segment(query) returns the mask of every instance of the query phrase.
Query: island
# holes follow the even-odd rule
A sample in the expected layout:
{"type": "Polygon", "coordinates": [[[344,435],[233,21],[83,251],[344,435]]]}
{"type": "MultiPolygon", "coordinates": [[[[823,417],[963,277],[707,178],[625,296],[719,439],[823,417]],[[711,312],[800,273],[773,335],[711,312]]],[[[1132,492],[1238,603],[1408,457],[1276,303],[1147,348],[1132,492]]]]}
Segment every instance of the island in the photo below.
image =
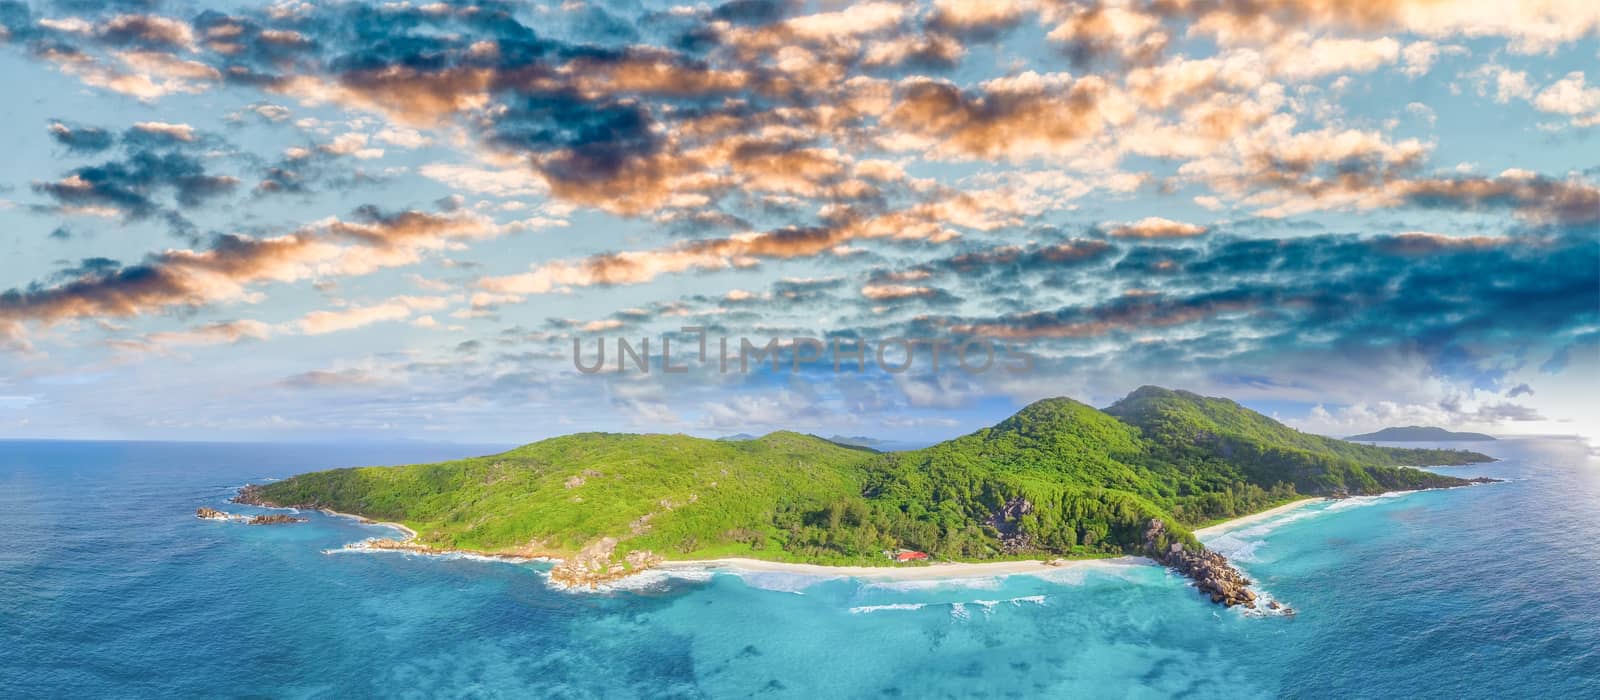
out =
{"type": "Polygon", "coordinates": [[[1425,442],[1470,441],[1495,441],[1495,437],[1486,434],[1470,432],[1456,432],[1437,427],[1412,426],[1390,427],[1375,432],[1352,436],[1345,439],[1351,441],[1425,442]]]}
{"type": "Polygon", "coordinates": [[[241,489],[236,501],[261,506],[323,509],[405,526],[414,537],[372,543],[375,548],[556,559],[552,582],[588,588],[672,562],[740,559],[831,566],[925,566],[938,562],[1012,562],[1138,556],[1152,559],[1196,580],[1196,588],[1219,604],[1256,606],[1249,580],[1194,536],[1194,529],[1312,497],[1467,486],[1477,481],[1410,468],[1423,465],[1460,465],[1494,461],[1486,455],[1467,451],[1369,446],[1303,433],[1226,399],[1145,386],[1103,410],[1064,397],[1037,401],[997,425],[923,449],[886,453],[787,431],[740,442],[661,434],[582,433],[544,440],[499,454],[434,464],[326,470],[241,489]]]}

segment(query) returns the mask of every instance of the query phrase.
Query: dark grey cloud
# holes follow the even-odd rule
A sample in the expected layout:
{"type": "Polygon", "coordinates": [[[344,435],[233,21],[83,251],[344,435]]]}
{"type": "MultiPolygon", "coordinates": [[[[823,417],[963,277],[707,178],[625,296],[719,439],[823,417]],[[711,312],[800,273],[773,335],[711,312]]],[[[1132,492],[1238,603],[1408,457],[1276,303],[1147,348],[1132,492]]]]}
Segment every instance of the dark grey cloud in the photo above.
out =
{"type": "Polygon", "coordinates": [[[52,121],[46,129],[53,139],[75,153],[99,153],[117,149],[120,154],[100,163],[70,169],[53,180],[34,181],[32,191],[47,198],[51,203],[33,206],[36,211],[55,213],[113,213],[125,221],[162,220],[175,234],[194,239],[199,233],[186,214],[233,193],[239,184],[236,177],[211,170],[216,161],[207,152],[228,148],[226,142],[215,136],[200,133],[185,125],[141,122],[115,136],[109,129],[52,121]]]}
{"type": "Polygon", "coordinates": [[[1164,362],[1171,353],[1214,354],[1218,357],[1336,350],[1352,358],[1399,350],[1421,354],[1443,376],[1491,386],[1518,364],[1503,361],[1508,356],[1557,351],[1549,343],[1600,323],[1595,293],[1600,287],[1600,251],[1583,235],[1534,240],[1510,238],[1486,243],[1443,238],[1427,244],[1397,236],[1364,237],[1327,235],[1276,240],[1219,239],[1188,254],[1167,277],[1131,276],[1128,281],[1146,286],[1146,292],[1099,302],[995,317],[950,319],[945,323],[960,330],[1060,344],[1110,336],[1133,341],[1144,335],[1165,336],[1163,329],[1184,326],[1186,338],[1177,344],[1149,343],[1128,346],[1120,356],[1132,364],[1164,362]],[[1426,256],[1416,252],[1431,244],[1426,256]]]}
{"type": "Polygon", "coordinates": [[[89,126],[73,125],[60,121],[52,121],[48,128],[48,132],[53,140],[67,147],[69,152],[91,154],[107,150],[116,143],[116,137],[107,130],[89,126]]]}
{"type": "Polygon", "coordinates": [[[239,183],[235,177],[210,172],[200,158],[183,153],[135,150],[124,158],[70,170],[59,180],[33,183],[34,191],[52,200],[54,204],[44,208],[49,211],[67,211],[89,209],[116,211],[128,222],[160,217],[166,220],[175,233],[193,235],[194,227],[183,213],[234,191],[239,183]],[[167,205],[158,198],[165,192],[171,195],[174,205],[167,205]]]}

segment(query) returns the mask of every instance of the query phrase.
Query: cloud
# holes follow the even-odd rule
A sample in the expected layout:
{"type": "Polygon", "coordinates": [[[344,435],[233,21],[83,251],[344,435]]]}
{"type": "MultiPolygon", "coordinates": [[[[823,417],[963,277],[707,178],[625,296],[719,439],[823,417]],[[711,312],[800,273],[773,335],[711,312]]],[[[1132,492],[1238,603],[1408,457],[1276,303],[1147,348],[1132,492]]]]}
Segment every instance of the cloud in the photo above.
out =
{"type": "Polygon", "coordinates": [[[1150,297],[1122,297],[1102,306],[1068,307],[1052,312],[1031,312],[983,322],[958,325],[953,328],[958,333],[1007,339],[1073,338],[1090,338],[1114,333],[1164,328],[1212,319],[1228,314],[1247,313],[1267,305],[1284,303],[1293,300],[1268,293],[1248,291],[1219,291],[1184,298],[1150,297]]]}
{"type": "MultiPolygon", "coordinates": [[[[236,320],[131,338],[158,345],[229,343],[392,324],[476,326],[499,314],[581,319],[539,334],[698,322],[734,329],[978,332],[1033,342],[1070,377],[1145,371],[1209,379],[1244,366],[1300,377],[1308,366],[1404,357],[1418,372],[1500,387],[1507,354],[1551,359],[1593,318],[1593,249],[1575,245],[1596,226],[1594,175],[1537,160],[1548,173],[1451,171],[1462,144],[1428,135],[1428,112],[1385,103],[1395,89],[1471,49],[1489,63],[1460,75],[1468,95],[1429,101],[1444,124],[1462,104],[1528,103],[1552,129],[1592,122],[1591,86],[1565,63],[1596,28],[1593,3],[1259,2],[1060,3],[1019,0],[822,5],[740,0],[722,5],[651,9],[575,6],[543,13],[492,3],[281,4],[164,18],[145,8],[39,18],[20,5],[0,11],[9,48],[75,78],[103,105],[138,108],[116,131],[59,120],[48,125],[51,150],[72,161],[37,177],[32,213],[159,221],[198,209],[250,232],[191,239],[126,266],[102,259],[71,266],[0,295],[0,333],[11,346],[121,318],[187,312],[210,305],[279,302],[279,284],[316,283],[414,264],[436,255],[501,257],[448,303],[378,297],[288,313],[261,328],[236,320]],[[436,200],[440,212],[362,209],[350,217],[263,227],[320,200],[261,210],[262,196],[235,199],[233,178],[252,178],[258,196],[389,180],[386,196],[436,200]],[[592,208],[557,255],[467,244],[517,231],[564,225],[577,207],[592,208]],[[717,290],[649,304],[593,288],[655,283],[670,295],[682,276],[743,270],[717,290]],[[229,125],[251,133],[237,144],[179,122],[191,103],[233,100],[229,125]],[[562,293],[533,308],[508,308],[530,294],[562,293]],[[1403,234],[1323,236],[1323,227],[1403,234]],[[356,161],[384,157],[394,169],[364,171],[356,161]],[[307,126],[286,132],[292,106],[307,126]],[[271,142],[268,158],[242,152],[271,142]]],[[[444,365],[480,367],[509,352],[492,332],[479,341],[427,333],[444,365]]],[[[960,401],[1011,388],[908,383],[902,398],[960,401]]],[[[1504,395],[1470,409],[1513,418],[1504,395]]],[[[665,422],[657,396],[631,410],[665,422]]],[[[425,279],[418,294],[456,292],[425,279]]]]}
{"type": "Polygon", "coordinates": [[[32,190],[54,201],[47,210],[63,214],[83,214],[120,217],[128,221],[137,221],[159,216],[166,218],[175,232],[188,234],[193,228],[182,213],[234,192],[238,184],[237,177],[209,172],[206,163],[199,157],[179,151],[154,149],[134,145],[124,158],[72,169],[59,179],[33,183],[32,190]],[[168,205],[156,198],[163,193],[170,193],[174,204],[168,205]]]}
{"type": "Polygon", "coordinates": [[[0,320],[51,324],[74,318],[139,316],[174,308],[195,307],[223,301],[249,299],[252,286],[330,277],[368,274],[379,269],[415,263],[426,252],[440,250],[453,242],[499,236],[505,229],[484,218],[470,214],[445,215],[414,211],[387,213],[365,206],[351,220],[327,219],[287,234],[261,238],[233,234],[221,237],[205,250],[176,249],[149,256],[139,264],[128,266],[99,266],[76,274],[63,283],[0,292],[0,320]]]}
{"type": "Polygon", "coordinates": [[[1108,235],[1117,238],[1153,239],[1174,238],[1185,238],[1203,235],[1208,229],[1204,226],[1176,221],[1160,217],[1151,216],[1131,223],[1110,225],[1106,228],[1108,235]]]}
{"type": "Polygon", "coordinates": [[[1437,59],[1442,55],[1464,55],[1469,52],[1463,47],[1451,45],[1441,45],[1434,42],[1425,40],[1412,42],[1406,45],[1402,52],[1404,66],[1402,73],[1411,78],[1418,78],[1430,72],[1437,59]]]}
{"type": "Polygon", "coordinates": [[[332,310],[317,310],[309,313],[294,323],[298,330],[307,335],[319,335],[358,328],[381,322],[409,319],[414,311],[437,311],[448,306],[448,299],[441,297],[396,296],[380,303],[332,310]]]}
{"type": "Polygon", "coordinates": [[[224,76],[210,65],[157,51],[133,50],[118,51],[111,54],[112,62],[67,45],[53,44],[36,47],[34,53],[41,59],[54,65],[63,73],[76,77],[86,85],[102,88],[150,102],[171,94],[197,94],[206,91],[224,76]]]}
{"type": "Polygon", "coordinates": [[[1453,208],[1473,210],[1509,209],[1534,222],[1570,225],[1589,225],[1600,221],[1600,188],[1578,178],[1559,180],[1531,173],[1509,171],[1495,177],[1466,177],[1442,179],[1421,179],[1396,182],[1388,186],[1391,194],[1410,204],[1431,208],[1453,208]]]}
{"type": "Polygon", "coordinates": [[[1169,16],[1191,18],[1197,28],[1220,37],[1230,43],[1250,41],[1290,25],[1317,29],[1412,33],[1431,38],[1451,36],[1507,38],[1513,50],[1522,53],[1541,53],[1592,34],[1600,25],[1600,10],[1584,0],[1551,0],[1504,5],[1484,2],[1438,2],[1431,0],[1383,0],[1376,2],[1329,3],[1322,0],[1293,0],[1267,4],[1245,0],[1224,0],[1217,2],[1158,4],[1169,16]]]}
{"type": "Polygon", "coordinates": [[[1109,89],[1104,81],[1095,77],[1076,79],[1068,75],[1027,72],[1016,77],[991,80],[977,90],[965,90],[951,83],[918,78],[901,85],[886,122],[916,139],[916,144],[954,157],[1027,159],[1071,152],[1101,131],[1105,124],[1098,106],[1109,89]]]}
{"type": "Polygon", "coordinates": [[[934,0],[933,11],[925,24],[930,30],[977,38],[992,36],[997,32],[1018,25],[1026,14],[1032,10],[1032,4],[1026,0],[934,0]]]}
{"type": "Polygon", "coordinates": [[[752,267],[762,260],[816,256],[839,248],[850,241],[877,239],[948,241],[958,236],[939,222],[943,215],[953,212],[947,203],[936,202],[880,215],[845,219],[832,225],[816,227],[790,227],[723,238],[703,239],[663,249],[608,253],[573,261],[553,261],[536,266],[532,271],[522,274],[484,278],[478,284],[487,291],[502,294],[544,294],[566,287],[639,284],[650,281],[661,275],[696,270],[700,271],[752,267]]]}
{"type": "Polygon", "coordinates": [[[60,121],[52,121],[48,128],[48,132],[53,140],[67,147],[69,152],[78,153],[97,153],[108,149],[115,144],[115,139],[111,133],[103,129],[85,126],[70,126],[60,121]]]}
{"type": "Polygon", "coordinates": [[[1163,29],[1159,17],[1134,8],[1100,4],[1087,5],[1046,3],[1047,15],[1055,25],[1048,33],[1047,37],[1066,46],[1068,55],[1076,66],[1085,66],[1102,57],[1113,56],[1129,63],[1139,64],[1154,61],[1165,50],[1170,38],[1163,29]]]}
{"type": "Polygon", "coordinates": [[[1550,85],[1533,97],[1533,105],[1542,111],[1571,117],[1574,125],[1584,127],[1600,124],[1600,86],[1590,87],[1586,85],[1584,72],[1574,71],[1550,85]]]}
{"type": "Polygon", "coordinates": [[[278,383],[284,387],[300,389],[316,389],[361,386],[368,386],[380,383],[381,379],[365,369],[354,368],[339,370],[313,370],[296,374],[285,378],[278,383]]]}
{"type": "Polygon", "coordinates": [[[875,301],[894,301],[917,298],[923,299],[936,298],[944,294],[941,290],[928,287],[906,285],[884,284],[869,284],[861,288],[862,297],[875,301]]]}
{"type": "Polygon", "coordinates": [[[1302,81],[1334,74],[1354,72],[1369,72],[1383,65],[1395,62],[1401,56],[1400,45],[1395,39],[1386,37],[1374,39],[1313,37],[1307,33],[1297,32],[1278,39],[1267,49],[1266,58],[1273,66],[1273,74],[1292,80],[1302,81]]]}
{"type": "Polygon", "coordinates": [[[499,197],[534,196],[546,194],[549,189],[537,175],[525,169],[494,169],[456,164],[434,163],[421,166],[417,171],[424,176],[439,181],[457,190],[499,197]]]}
{"type": "Polygon", "coordinates": [[[782,390],[762,395],[737,395],[724,402],[705,403],[701,407],[700,427],[724,431],[736,431],[750,429],[788,429],[819,425],[829,412],[812,397],[788,390],[782,390]]]}

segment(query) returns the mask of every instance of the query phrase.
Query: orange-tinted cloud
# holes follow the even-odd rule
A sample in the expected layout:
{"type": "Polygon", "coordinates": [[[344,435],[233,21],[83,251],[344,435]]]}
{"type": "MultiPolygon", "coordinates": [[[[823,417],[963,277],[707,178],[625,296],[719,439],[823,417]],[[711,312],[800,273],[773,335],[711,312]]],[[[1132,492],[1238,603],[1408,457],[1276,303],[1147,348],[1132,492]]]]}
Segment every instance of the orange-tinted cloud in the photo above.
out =
{"type": "Polygon", "coordinates": [[[202,250],[174,249],[153,255],[140,264],[108,270],[87,270],[69,281],[52,286],[10,290],[0,295],[0,320],[13,322],[34,321],[48,324],[72,318],[139,316],[175,307],[197,307],[221,301],[249,299],[255,285],[370,273],[379,269],[414,263],[427,251],[441,249],[452,242],[497,235],[504,229],[475,215],[446,215],[412,211],[388,214],[367,209],[358,220],[328,219],[286,235],[263,238],[234,235],[221,238],[210,248],[202,250]]]}
{"type": "Polygon", "coordinates": [[[1106,229],[1109,236],[1120,238],[1149,239],[1180,238],[1194,237],[1205,234],[1208,229],[1204,226],[1152,216],[1130,223],[1112,225],[1106,229]]]}

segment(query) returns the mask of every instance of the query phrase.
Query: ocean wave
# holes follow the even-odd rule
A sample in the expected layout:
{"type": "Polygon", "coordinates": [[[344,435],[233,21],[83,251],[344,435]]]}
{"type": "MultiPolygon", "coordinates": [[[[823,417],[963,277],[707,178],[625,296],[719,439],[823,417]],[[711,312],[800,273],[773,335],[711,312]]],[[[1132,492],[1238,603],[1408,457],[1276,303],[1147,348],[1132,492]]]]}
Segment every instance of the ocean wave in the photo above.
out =
{"type": "Polygon", "coordinates": [[[362,541],[348,544],[338,548],[321,550],[322,554],[329,555],[347,553],[396,554],[447,560],[459,560],[503,563],[517,565],[535,563],[550,563],[555,560],[542,557],[522,557],[506,555],[490,555],[467,552],[433,552],[414,549],[399,549],[388,547],[376,547],[371,545],[379,538],[371,538],[362,541]]]}
{"type": "Polygon", "coordinates": [[[1322,512],[1334,512],[1378,504],[1389,500],[1406,497],[1421,492],[1417,491],[1399,491],[1369,496],[1354,496],[1338,500],[1324,508],[1322,512]]]}
{"type": "Polygon", "coordinates": [[[1042,595],[1030,595],[1017,597],[1001,600],[976,600],[971,602],[986,608],[991,609],[996,607],[1003,603],[1008,603],[1014,606],[1020,606],[1025,603],[1044,605],[1046,602],[1046,596],[1042,595]]]}
{"type": "Polygon", "coordinates": [[[795,574],[772,572],[734,571],[712,573],[725,573],[738,577],[748,586],[763,590],[801,594],[806,589],[824,582],[847,578],[842,576],[827,577],[805,574],[795,574]]]}
{"type": "Polygon", "coordinates": [[[889,604],[860,606],[849,608],[849,612],[853,614],[863,614],[888,610],[919,610],[927,606],[927,603],[893,603],[889,604]]]}
{"type": "Polygon", "coordinates": [[[1030,574],[1035,577],[1053,584],[1065,586],[1078,586],[1086,584],[1091,574],[1098,577],[1113,577],[1119,580],[1136,584],[1146,582],[1148,574],[1161,568],[1154,561],[1144,557],[1129,557],[1113,559],[1075,562],[1072,566],[1050,571],[1030,574]]]}
{"type": "Polygon", "coordinates": [[[650,569],[591,587],[566,588],[562,590],[579,590],[585,592],[627,592],[662,591],[680,583],[702,583],[709,582],[717,572],[701,570],[682,570],[650,569]]]}
{"type": "Polygon", "coordinates": [[[1218,538],[1207,543],[1208,548],[1221,554],[1234,563],[1256,561],[1256,550],[1266,542],[1262,539],[1244,539],[1230,534],[1223,535],[1218,538]]]}
{"type": "Polygon", "coordinates": [[[946,579],[919,579],[884,581],[864,581],[860,588],[867,590],[900,591],[922,591],[942,589],[968,589],[991,590],[999,589],[1005,583],[1001,577],[955,577],[946,579]]]}
{"type": "Polygon", "coordinates": [[[1236,556],[1230,549],[1241,552],[1245,556],[1253,556],[1256,546],[1262,543],[1258,539],[1289,524],[1331,513],[1380,504],[1392,499],[1403,498],[1420,492],[1416,491],[1399,491],[1369,496],[1354,496],[1338,500],[1319,507],[1313,506],[1298,509],[1235,529],[1224,531],[1207,539],[1206,546],[1216,550],[1232,559],[1236,556]]]}

